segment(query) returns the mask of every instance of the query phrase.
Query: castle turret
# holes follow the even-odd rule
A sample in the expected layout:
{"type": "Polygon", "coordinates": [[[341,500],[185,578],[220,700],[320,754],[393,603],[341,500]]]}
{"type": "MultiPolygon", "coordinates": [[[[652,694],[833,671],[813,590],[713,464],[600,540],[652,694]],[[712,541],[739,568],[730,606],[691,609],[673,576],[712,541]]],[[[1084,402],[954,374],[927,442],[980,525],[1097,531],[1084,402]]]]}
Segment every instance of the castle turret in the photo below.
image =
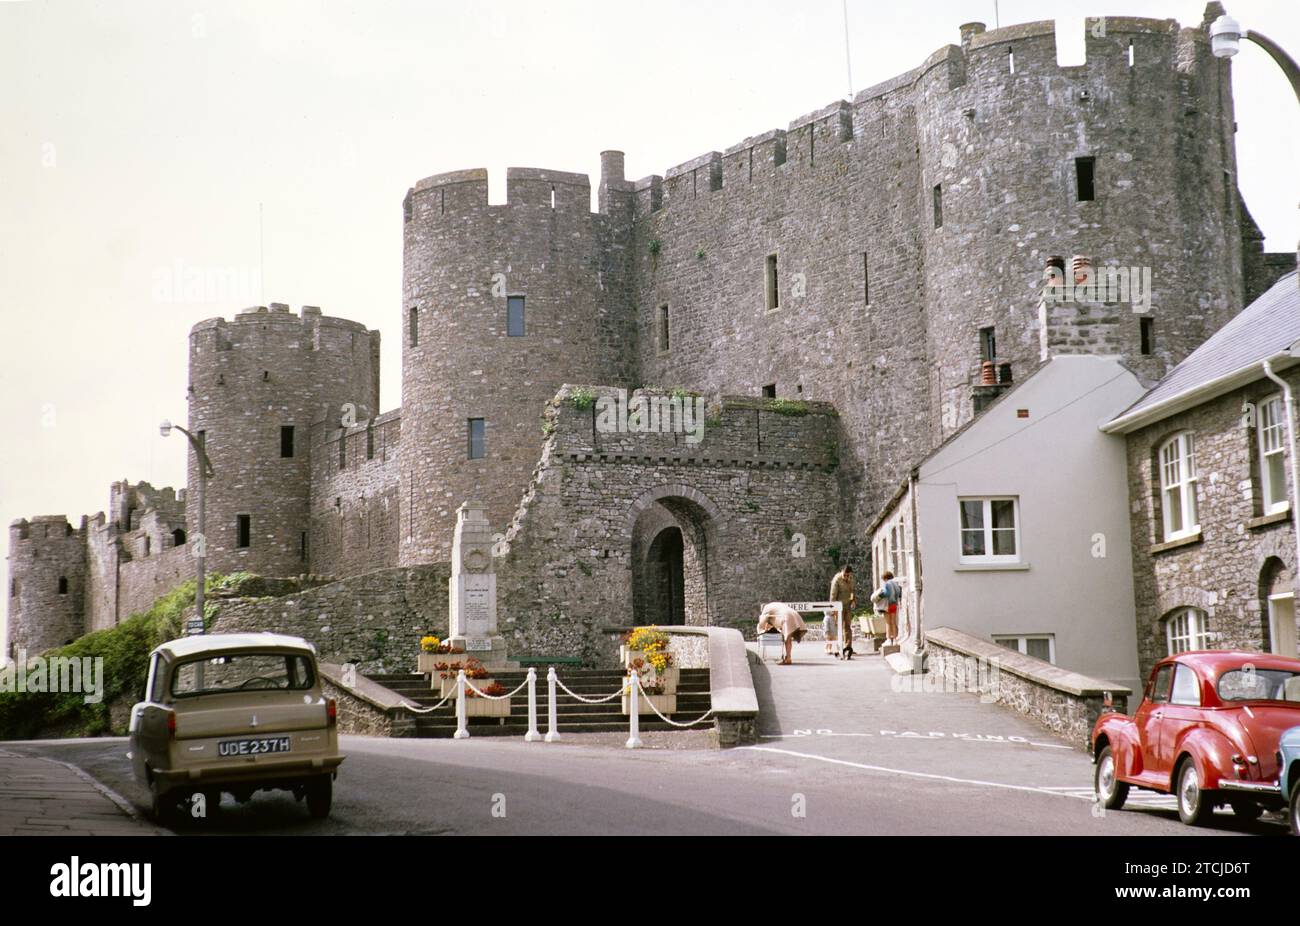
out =
{"type": "Polygon", "coordinates": [[[17,519],[10,524],[8,626],[9,658],[17,658],[21,652],[30,657],[70,642],[85,633],[84,600],[86,585],[85,525],[75,531],[64,515],[17,519]]]}
{"type": "Polygon", "coordinates": [[[932,440],[948,435],[975,412],[970,396],[986,359],[1024,374],[1039,358],[1045,341],[1052,353],[1119,354],[1137,374],[1158,379],[1243,306],[1241,224],[1236,181],[1229,63],[1212,57],[1203,28],[1179,28],[1175,21],[1105,16],[1085,25],[1085,63],[1059,65],[1055,24],[1047,20],[963,35],[963,49],[952,45],[930,56],[917,83],[919,206],[926,300],[931,314],[925,353],[931,358],[932,440]],[[1042,316],[1052,330],[1040,331],[1037,293],[1045,264],[1053,255],[1064,258],[1063,282],[1071,289],[1042,316]],[[1113,284],[1095,296],[1073,285],[1113,284]]]}
{"type": "Polygon", "coordinates": [[[505,530],[544,443],[540,415],[562,383],[627,384],[635,363],[635,331],[626,273],[632,189],[622,178],[622,154],[607,151],[602,157],[601,213],[593,214],[587,175],[511,167],[507,176],[507,204],[489,205],[486,170],[468,170],[431,177],[416,184],[405,199],[402,446],[400,558],[405,565],[448,558],[457,508],[468,497],[484,501],[489,521],[505,530]]]}
{"type": "MultiPolygon", "coordinates": [[[[337,426],[345,414],[359,422],[378,412],[379,333],[353,321],[323,316],[318,308],[305,306],[297,316],[284,304],[240,311],[231,322],[218,318],[201,322],[191,329],[189,427],[203,442],[216,474],[207,482],[206,537],[209,571],[222,572],[241,570],[270,575],[293,575],[307,572],[310,486],[309,431],[313,417],[327,410],[337,426]]],[[[197,526],[197,492],[186,493],[186,521],[197,526]]],[[[197,486],[198,474],[196,455],[189,453],[188,485],[197,486]]]]}

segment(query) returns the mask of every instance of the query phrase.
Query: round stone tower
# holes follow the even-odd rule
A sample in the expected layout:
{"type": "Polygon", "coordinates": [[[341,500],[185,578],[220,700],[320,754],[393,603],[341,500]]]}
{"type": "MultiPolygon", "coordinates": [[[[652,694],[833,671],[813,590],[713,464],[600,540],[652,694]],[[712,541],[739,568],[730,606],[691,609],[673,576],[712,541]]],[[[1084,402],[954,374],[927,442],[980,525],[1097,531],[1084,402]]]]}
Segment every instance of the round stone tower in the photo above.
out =
{"type": "Polygon", "coordinates": [[[1023,375],[1047,353],[1119,354],[1138,375],[1159,378],[1241,308],[1242,217],[1237,194],[1229,63],[1212,57],[1203,27],[1180,29],[1174,20],[1107,17],[1086,23],[1086,64],[1059,66],[1054,22],[1035,22],[989,31],[976,22],[962,27],[963,48],[948,46],[924,63],[916,88],[921,239],[929,320],[927,342],[937,439],[946,436],[972,417],[971,382],[979,382],[982,360],[1009,363],[1012,376],[1023,375]],[[1111,267],[1138,271],[1134,282],[1147,292],[1054,304],[1040,316],[1037,293],[1051,257],[1063,258],[1066,282],[1088,266],[1099,283],[1111,267]]]}
{"type": "Polygon", "coordinates": [[[479,169],[436,175],[416,184],[404,201],[403,392],[400,561],[407,564],[444,560],[449,556],[457,506],[471,498],[483,501],[493,529],[504,530],[537,463],[543,442],[540,414],[563,383],[626,384],[633,359],[634,326],[624,257],[632,188],[622,178],[622,155],[608,151],[602,158],[601,213],[592,214],[590,183],[586,175],[512,167],[507,173],[507,204],[489,205],[487,171],[479,169]]]}
{"type": "Polygon", "coordinates": [[[85,633],[84,603],[86,580],[86,527],[74,531],[64,515],[15,520],[10,524],[8,635],[9,650],[4,656],[15,660],[21,652],[31,657],[53,648],[67,644],[85,633]]]}
{"type": "MultiPolygon", "coordinates": [[[[357,422],[378,412],[380,334],[352,321],[322,316],[318,308],[305,306],[297,316],[283,303],[240,311],[231,322],[217,317],[195,324],[190,335],[189,429],[202,439],[215,473],[207,485],[206,521],[207,565],[210,572],[227,573],[240,570],[277,577],[307,572],[311,465],[310,429],[312,421],[327,413],[337,428],[341,407],[353,405],[357,422]]],[[[198,492],[186,492],[186,519],[193,543],[198,523],[198,492]]],[[[199,469],[195,453],[189,453],[188,486],[197,489],[199,469]]],[[[338,460],[323,460],[320,465],[338,467],[338,460]]]]}

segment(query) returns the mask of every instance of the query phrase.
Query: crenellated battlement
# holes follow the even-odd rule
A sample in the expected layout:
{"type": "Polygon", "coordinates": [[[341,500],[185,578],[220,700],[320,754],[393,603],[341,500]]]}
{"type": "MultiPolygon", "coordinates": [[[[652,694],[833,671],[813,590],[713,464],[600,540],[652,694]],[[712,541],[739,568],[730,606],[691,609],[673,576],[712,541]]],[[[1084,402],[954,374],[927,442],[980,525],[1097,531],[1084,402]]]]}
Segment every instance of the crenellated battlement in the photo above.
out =
{"type": "MultiPolygon", "coordinates": [[[[772,129],[722,149],[707,151],[629,186],[620,175],[610,181],[621,190],[631,187],[637,215],[648,215],[664,208],[706,200],[713,194],[814,169],[841,146],[863,140],[864,128],[916,106],[918,90],[945,92],[962,90],[976,72],[983,79],[996,79],[1000,71],[1010,87],[1020,77],[1048,74],[1099,75],[1132,55],[1134,68],[1149,69],[1155,62],[1171,71],[1187,68],[1188,47],[1208,55],[1208,44],[1202,29],[1180,28],[1176,20],[1134,17],[1106,17],[1085,23],[1086,62],[1077,66],[1057,65],[1057,22],[1050,20],[1023,23],[987,31],[981,22],[962,26],[963,45],[949,44],[934,51],[918,67],[857,92],[852,101],[838,100],[791,120],[785,129],[772,129]]],[[[506,205],[489,205],[487,169],[476,168],[437,174],[417,182],[406,195],[407,221],[414,215],[414,198],[431,195],[437,204],[426,213],[434,218],[486,210],[491,214],[503,208],[547,208],[589,211],[591,182],[588,175],[540,168],[508,168],[506,205]]],[[[967,100],[955,97],[951,105],[958,112],[967,108],[967,100]]]]}

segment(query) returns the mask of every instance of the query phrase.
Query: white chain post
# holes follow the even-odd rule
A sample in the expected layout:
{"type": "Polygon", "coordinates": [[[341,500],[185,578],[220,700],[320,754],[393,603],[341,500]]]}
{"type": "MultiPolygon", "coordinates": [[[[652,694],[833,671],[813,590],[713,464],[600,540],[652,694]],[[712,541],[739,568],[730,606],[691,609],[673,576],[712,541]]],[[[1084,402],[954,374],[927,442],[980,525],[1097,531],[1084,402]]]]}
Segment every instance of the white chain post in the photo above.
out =
{"type": "Polygon", "coordinates": [[[467,728],[466,705],[466,678],[464,670],[459,669],[457,679],[457,729],[454,735],[454,739],[464,739],[470,736],[467,728]]]}
{"type": "Polygon", "coordinates": [[[625,748],[639,748],[643,745],[639,735],[639,679],[635,669],[630,669],[627,677],[630,689],[630,733],[625,748]]]}
{"type": "Polygon", "coordinates": [[[536,678],[535,667],[530,667],[527,674],[528,694],[528,719],[529,725],[528,730],[524,738],[526,742],[534,742],[542,738],[537,727],[536,678]]]}
{"type": "Polygon", "coordinates": [[[545,736],[545,742],[549,743],[559,741],[561,737],[557,728],[557,678],[555,666],[549,666],[548,671],[548,732],[545,736]]]}

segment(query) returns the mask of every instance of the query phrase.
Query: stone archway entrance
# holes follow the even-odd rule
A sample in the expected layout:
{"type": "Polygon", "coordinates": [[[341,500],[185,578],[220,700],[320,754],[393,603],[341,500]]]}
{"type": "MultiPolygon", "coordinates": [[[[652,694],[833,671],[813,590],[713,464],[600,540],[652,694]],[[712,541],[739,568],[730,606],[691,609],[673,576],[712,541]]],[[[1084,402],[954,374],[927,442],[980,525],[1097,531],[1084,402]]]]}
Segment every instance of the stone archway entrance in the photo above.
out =
{"type": "Polygon", "coordinates": [[[716,511],[711,501],[697,491],[684,486],[666,486],[648,493],[632,507],[633,618],[636,624],[672,624],[705,625],[712,623],[713,598],[709,577],[719,575],[717,559],[719,547],[716,511]]]}

